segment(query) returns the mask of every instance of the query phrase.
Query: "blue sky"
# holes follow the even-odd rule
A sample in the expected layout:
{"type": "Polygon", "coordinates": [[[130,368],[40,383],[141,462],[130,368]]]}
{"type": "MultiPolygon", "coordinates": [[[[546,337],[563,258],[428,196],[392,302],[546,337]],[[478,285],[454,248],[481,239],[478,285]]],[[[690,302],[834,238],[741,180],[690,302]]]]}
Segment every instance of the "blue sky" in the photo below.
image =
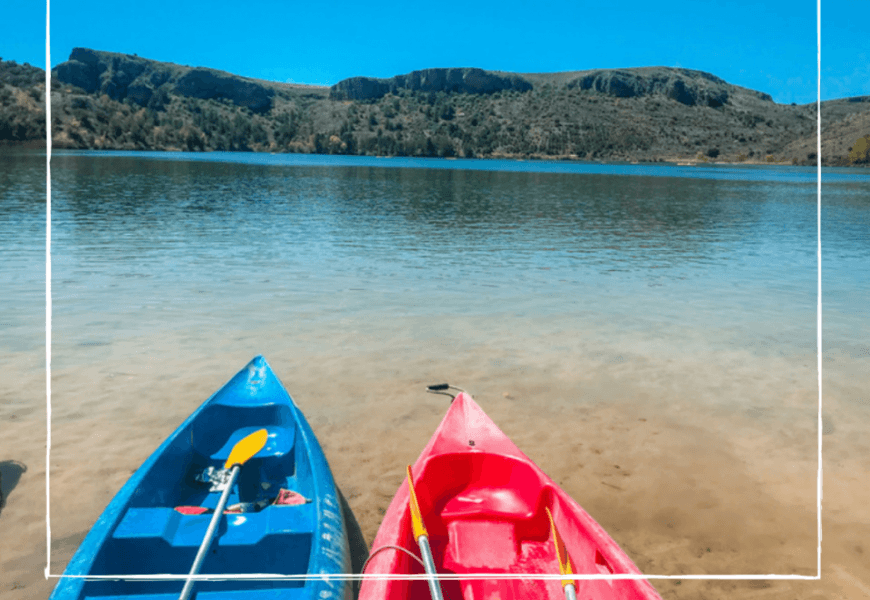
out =
{"type": "MultiPolygon", "coordinates": [[[[659,2],[626,0],[611,4],[574,1],[498,2],[443,1],[428,3],[395,2],[195,1],[110,2],[91,0],[51,0],[51,63],[56,67],[77,46],[125,53],[192,66],[206,66],[246,76],[277,81],[329,85],[354,75],[385,77],[429,67],[470,66],[510,72],[550,72],[620,67],[677,66],[710,72],[731,83],[770,93],[778,103],[808,103],[816,100],[816,0],[779,1],[716,0],[659,2]]],[[[870,43],[866,28],[870,18],[869,0],[822,1],[822,99],[870,94],[870,43]]],[[[45,65],[45,4],[28,0],[4,8],[4,22],[13,24],[0,39],[0,55],[6,60],[45,65]]]]}

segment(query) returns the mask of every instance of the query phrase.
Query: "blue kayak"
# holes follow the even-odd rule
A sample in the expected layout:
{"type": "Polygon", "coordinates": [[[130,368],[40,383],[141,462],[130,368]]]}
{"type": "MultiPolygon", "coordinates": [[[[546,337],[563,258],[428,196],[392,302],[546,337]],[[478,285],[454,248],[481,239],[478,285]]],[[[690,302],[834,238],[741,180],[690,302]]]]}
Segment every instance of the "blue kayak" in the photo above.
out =
{"type": "Polygon", "coordinates": [[[342,500],[324,455],[308,423],[263,357],[259,355],[202,405],[139,468],[105,509],[71,560],[50,599],[54,600],[127,598],[165,600],[179,597],[184,580],[123,579],[130,576],[188,575],[218,503],[224,464],[235,444],[256,430],[267,429],[266,445],[242,466],[199,574],[207,576],[242,575],[318,575],[311,579],[212,579],[196,581],[191,598],[201,600],[253,598],[341,600],[352,597],[352,583],[325,576],[351,572],[348,537],[342,500]],[[103,580],[69,576],[116,576],[103,580]]]}

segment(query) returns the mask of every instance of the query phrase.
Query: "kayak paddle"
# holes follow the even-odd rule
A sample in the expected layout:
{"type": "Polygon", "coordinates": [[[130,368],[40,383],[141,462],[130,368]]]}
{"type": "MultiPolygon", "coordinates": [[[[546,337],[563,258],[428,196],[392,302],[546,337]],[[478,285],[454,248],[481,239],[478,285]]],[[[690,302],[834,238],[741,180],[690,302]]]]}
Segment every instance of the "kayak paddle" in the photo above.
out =
{"type": "Polygon", "coordinates": [[[261,429],[245,437],[234,445],[223,469],[231,469],[229,479],[223,491],[209,525],[206,534],[197,554],[194,562],[178,600],[188,600],[195,581],[192,577],[198,573],[215,535],[219,521],[229,497],[232,488],[243,464],[255,455],[265,446],[268,436],[267,429],[261,429]]]}
{"type": "Polygon", "coordinates": [[[439,583],[436,578],[436,570],[434,565],[434,561],[428,541],[428,533],[423,522],[421,512],[418,504],[412,479],[411,466],[407,466],[408,483],[410,494],[410,506],[413,534],[420,548],[431,594],[433,600],[443,600],[442,592],[439,583]]]}
{"type": "MultiPolygon", "coordinates": [[[[555,523],[549,508],[545,507],[550,523],[555,546],[556,554],[560,569],[560,574],[564,576],[572,572],[573,568],[571,564],[570,557],[567,552],[567,549],[556,528],[555,523]]],[[[577,600],[575,582],[570,579],[562,579],[561,583],[564,589],[566,600],[577,600]]]]}

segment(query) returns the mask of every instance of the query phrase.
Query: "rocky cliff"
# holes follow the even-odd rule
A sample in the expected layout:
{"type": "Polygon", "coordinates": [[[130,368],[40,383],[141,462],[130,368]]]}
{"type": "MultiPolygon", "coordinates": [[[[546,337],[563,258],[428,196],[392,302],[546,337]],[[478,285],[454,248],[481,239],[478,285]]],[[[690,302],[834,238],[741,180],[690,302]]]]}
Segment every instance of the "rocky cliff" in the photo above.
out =
{"type": "Polygon", "coordinates": [[[503,76],[476,68],[435,68],[420,70],[386,79],[377,79],[365,77],[353,77],[339,82],[330,89],[330,98],[334,100],[376,100],[390,93],[396,94],[399,90],[414,92],[432,92],[482,94],[490,94],[501,91],[512,90],[523,92],[531,90],[533,85],[520,76],[514,75],[503,76]]]}
{"type": "Polygon", "coordinates": [[[272,106],[273,90],[253,80],[206,68],[194,68],[140,58],[136,56],[78,48],[74,48],[68,61],[57,66],[51,73],[59,82],[75,86],[88,93],[105,94],[113,100],[129,99],[140,106],[146,106],[154,99],[164,100],[167,94],[203,99],[226,99],[238,106],[245,107],[259,113],[268,111],[272,106]]]}
{"type": "Polygon", "coordinates": [[[656,95],[674,100],[686,106],[706,106],[716,108],[728,103],[731,92],[736,89],[768,102],[773,102],[769,95],[733,86],[709,73],[679,68],[649,67],[632,69],[605,69],[566,74],[533,74],[528,76],[496,73],[473,68],[435,69],[420,70],[386,79],[355,77],[340,81],[330,89],[330,98],[336,100],[376,100],[388,94],[396,94],[400,91],[488,94],[504,91],[526,92],[535,89],[534,79],[541,85],[553,84],[558,81],[568,89],[588,91],[616,98],[633,98],[656,95]]]}
{"type": "MultiPolygon", "coordinates": [[[[568,89],[590,90],[610,96],[622,98],[631,98],[657,95],[674,100],[686,106],[704,106],[719,108],[728,102],[730,89],[734,87],[719,78],[707,73],[682,69],[657,67],[628,70],[600,70],[578,77],[567,84],[568,89]]],[[[772,102],[771,96],[759,95],[763,99],[772,102]]]]}

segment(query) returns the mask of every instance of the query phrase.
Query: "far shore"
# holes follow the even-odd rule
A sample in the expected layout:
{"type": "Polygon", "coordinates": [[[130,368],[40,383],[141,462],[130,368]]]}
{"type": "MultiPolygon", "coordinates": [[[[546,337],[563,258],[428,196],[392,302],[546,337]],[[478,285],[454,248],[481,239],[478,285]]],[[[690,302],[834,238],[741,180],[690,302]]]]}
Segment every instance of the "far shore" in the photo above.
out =
{"type": "MultiPolygon", "coordinates": [[[[655,164],[683,166],[740,166],[795,167],[793,166],[816,167],[816,163],[805,162],[801,163],[778,160],[766,160],[750,159],[739,161],[718,158],[714,160],[695,157],[668,156],[651,159],[626,157],[618,158],[588,158],[575,155],[517,154],[495,154],[490,156],[472,157],[447,157],[442,159],[452,161],[477,160],[540,161],[606,164],[655,164]]],[[[152,149],[102,148],[97,149],[68,147],[52,143],[52,151],[69,150],[95,152],[156,152],[177,153],[190,151],[175,147],[152,149]]],[[[47,147],[44,140],[30,140],[22,141],[0,140],[0,148],[43,149],[47,147]]],[[[373,158],[443,158],[438,157],[367,155],[369,154],[345,155],[320,154],[317,156],[362,156],[373,158]]],[[[822,166],[826,168],[844,168],[867,169],[870,165],[854,164],[827,164],[823,162],[822,166]]],[[[288,154],[315,155],[310,153],[300,153],[267,151],[239,151],[240,154],[288,154]]],[[[208,150],[194,153],[199,154],[209,154],[217,151],[208,150]]]]}

